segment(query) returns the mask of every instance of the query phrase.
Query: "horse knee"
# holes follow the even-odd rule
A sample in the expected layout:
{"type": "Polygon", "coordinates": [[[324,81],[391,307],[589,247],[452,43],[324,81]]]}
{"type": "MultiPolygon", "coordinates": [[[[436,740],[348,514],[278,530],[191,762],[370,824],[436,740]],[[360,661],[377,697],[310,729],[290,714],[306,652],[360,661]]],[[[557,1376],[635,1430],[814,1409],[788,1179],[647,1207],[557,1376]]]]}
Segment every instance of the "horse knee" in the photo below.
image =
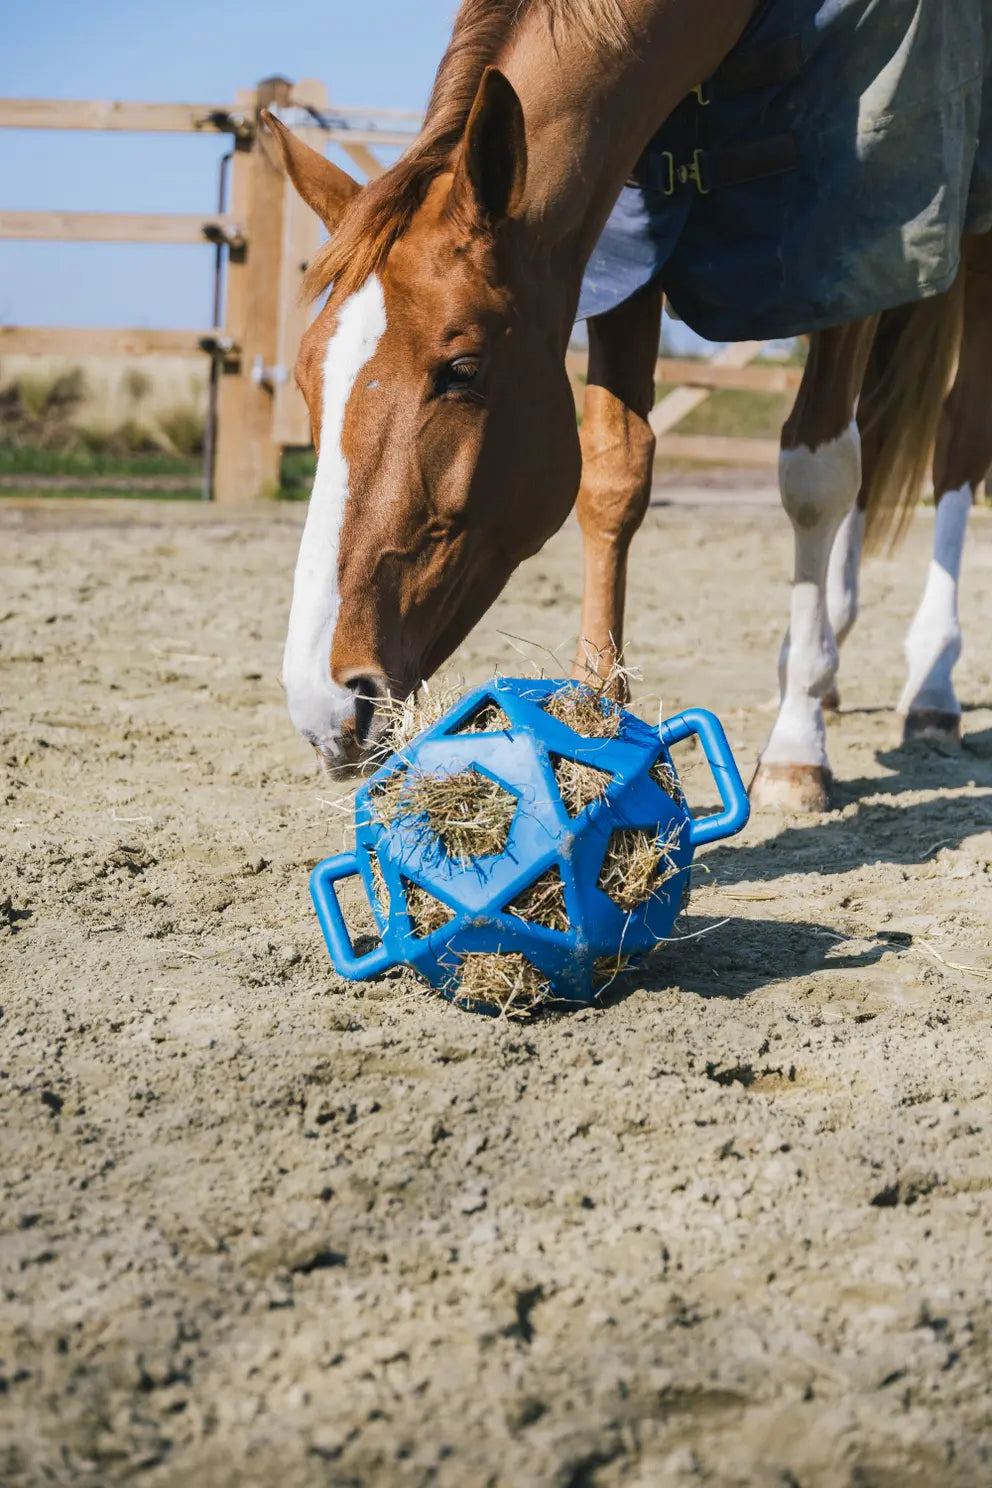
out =
{"type": "Polygon", "coordinates": [[[861,481],[861,441],[856,422],[852,421],[846,430],[837,437],[813,449],[803,444],[781,450],[779,464],[779,481],[782,504],[799,537],[830,532],[830,541],[857,497],[861,481]]]}

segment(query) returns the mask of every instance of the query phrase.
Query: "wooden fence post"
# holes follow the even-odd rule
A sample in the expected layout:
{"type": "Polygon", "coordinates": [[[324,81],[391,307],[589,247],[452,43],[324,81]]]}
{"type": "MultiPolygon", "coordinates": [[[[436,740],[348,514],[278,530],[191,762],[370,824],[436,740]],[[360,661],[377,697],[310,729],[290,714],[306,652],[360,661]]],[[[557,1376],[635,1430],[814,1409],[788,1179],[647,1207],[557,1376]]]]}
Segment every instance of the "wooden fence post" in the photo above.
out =
{"type": "MultiPolygon", "coordinates": [[[[281,266],[283,257],[285,191],[283,175],[256,127],[246,148],[237,148],[232,165],[230,217],[243,224],[248,245],[243,255],[230,255],[228,266],[224,334],[239,346],[239,371],[221,377],[218,402],[218,428],[214,488],[215,501],[222,504],[244,503],[272,497],[278,488],[281,452],[275,429],[275,391],[278,386],[281,266]]],[[[264,79],[254,91],[238,93],[236,102],[257,120],[259,109],[272,105],[284,108],[290,102],[291,84],[283,78],[264,79]]]]}
{"type": "MultiPolygon", "coordinates": [[[[275,390],[274,437],[280,446],[306,446],[311,440],[310,421],[305,402],[295,383],[294,370],[302,336],[311,319],[312,308],[300,302],[300,290],[304,270],[317,252],[320,242],[320,222],[313,210],[303,202],[287,177],[284,181],[284,229],[282,263],[279,284],[280,317],[278,330],[277,363],[284,373],[275,390]]],[[[323,83],[314,79],[303,79],[292,87],[291,104],[295,108],[310,106],[322,111],[327,107],[327,92],[323,83]]],[[[294,133],[322,155],[326,146],[325,132],[319,125],[295,127],[294,133]]]]}

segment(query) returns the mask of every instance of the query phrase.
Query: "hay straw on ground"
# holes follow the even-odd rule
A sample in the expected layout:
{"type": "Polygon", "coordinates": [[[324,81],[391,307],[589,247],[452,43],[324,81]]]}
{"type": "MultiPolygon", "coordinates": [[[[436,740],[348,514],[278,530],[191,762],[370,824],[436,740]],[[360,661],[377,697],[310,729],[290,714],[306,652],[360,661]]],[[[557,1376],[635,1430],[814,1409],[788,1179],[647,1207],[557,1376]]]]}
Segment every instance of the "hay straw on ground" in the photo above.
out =
{"type": "Polygon", "coordinates": [[[468,953],[461,958],[458,983],[453,998],[456,1004],[470,1007],[476,1003],[498,1007],[504,1017],[523,1019],[530,1017],[538,1008],[552,1000],[549,982],[540,971],[520,953],[512,952],[507,954],[487,953],[468,953]]]}
{"type": "Polygon", "coordinates": [[[640,907],[665,883],[680,871],[672,855],[679,845],[681,823],[674,823],[665,837],[643,829],[622,829],[612,834],[599,878],[599,885],[621,909],[630,912],[640,907]]]}
{"type": "Polygon", "coordinates": [[[570,928],[565,901],[564,886],[559,868],[553,864],[507,906],[507,911],[522,919],[545,926],[550,929],[564,932],[570,928]]]}
{"type": "Polygon", "coordinates": [[[562,756],[552,755],[553,770],[562,800],[570,816],[577,817],[585,808],[606,796],[613,779],[612,772],[562,756]]]}

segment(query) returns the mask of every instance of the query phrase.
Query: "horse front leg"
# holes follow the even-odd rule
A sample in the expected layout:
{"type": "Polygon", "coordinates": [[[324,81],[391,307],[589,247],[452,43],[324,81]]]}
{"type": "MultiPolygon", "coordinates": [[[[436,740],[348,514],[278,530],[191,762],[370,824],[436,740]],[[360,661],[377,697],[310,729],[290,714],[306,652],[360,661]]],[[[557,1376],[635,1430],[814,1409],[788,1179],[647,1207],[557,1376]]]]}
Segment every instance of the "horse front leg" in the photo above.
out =
{"type": "Polygon", "coordinates": [[[827,753],[823,703],[835,687],[837,647],[828,612],[827,581],[831,553],[840,528],[853,507],[861,484],[860,438],[853,414],[876,324],[874,319],[814,335],[796,404],[783,429],[779,471],[781,501],[794,529],[795,567],[790,602],[790,621],[779,659],[780,707],[750,787],[755,805],[794,811],[821,811],[827,809],[831,776],[827,753]]]}
{"type": "Polygon", "coordinates": [[[661,290],[648,290],[610,313],[589,322],[589,368],[580,433],[582,474],[576,509],[582,533],[584,566],[581,623],[573,675],[586,681],[592,675],[608,681],[611,693],[620,701],[627,701],[628,690],[625,675],[617,669],[622,660],[627,563],[630,544],[648,509],[656,439],[647,419],[654,402],[654,369],[657,358],[662,302],[661,290]]]}
{"type": "Polygon", "coordinates": [[[960,739],[961,709],[953,683],[953,671],[961,652],[958,594],[964,542],[975,491],[992,463],[992,389],[989,378],[992,337],[992,236],[966,240],[964,258],[964,310],[960,353],[955,380],[942,408],[934,459],[935,517],[933,547],[924,593],[906,639],[907,679],[898,705],[905,739],[923,736],[954,743],[960,739]]]}

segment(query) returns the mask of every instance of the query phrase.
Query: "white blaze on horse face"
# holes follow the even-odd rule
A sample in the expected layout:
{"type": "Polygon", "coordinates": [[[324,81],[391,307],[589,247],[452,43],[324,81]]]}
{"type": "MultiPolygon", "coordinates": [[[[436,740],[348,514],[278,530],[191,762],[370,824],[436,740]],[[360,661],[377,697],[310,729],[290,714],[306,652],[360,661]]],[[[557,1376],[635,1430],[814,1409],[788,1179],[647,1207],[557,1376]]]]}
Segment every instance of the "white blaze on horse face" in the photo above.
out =
{"type": "Polygon", "coordinates": [[[833,684],[837,666],[837,650],[827,613],[826,578],[832,546],[841,523],[857,496],[861,478],[860,435],[854,420],[843,434],[814,450],[806,446],[781,451],[779,475],[782,503],[793,524],[795,536],[795,576],[790,603],[790,624],[780,659],[781,702],[778,715],[761,758],[761,763],[827,767],[826,736],[821,700],[833,684]]]}
{"type": "Polygon", "coordinates": [[[909,674],[898,707],[900,713],[931,710],[952,715],[961,714],[951,674],[961,652],[961,633],[958,615],[958,590],[963,548],[973,497],[972,486],[966,485],[942,495],[936,509],[933,553],[924,594],[909,631],[905,647],[909,674]]]}
{"type": "Polygon", "coordinates": [[[338,568],[341,531],[349,492],[349,469],[342,445],[345,412],[359,373],[372,357],[387,324],[382,286],[374,275],[342,305],[324,360],[320,452],[295,572],[291,609],[283,662],[283,678],[290,715],[296,728],[333,761],[340,756],[342,726],[354,720],[355,695],[332,681],[330,659],[339,608],[338,568]]]}

